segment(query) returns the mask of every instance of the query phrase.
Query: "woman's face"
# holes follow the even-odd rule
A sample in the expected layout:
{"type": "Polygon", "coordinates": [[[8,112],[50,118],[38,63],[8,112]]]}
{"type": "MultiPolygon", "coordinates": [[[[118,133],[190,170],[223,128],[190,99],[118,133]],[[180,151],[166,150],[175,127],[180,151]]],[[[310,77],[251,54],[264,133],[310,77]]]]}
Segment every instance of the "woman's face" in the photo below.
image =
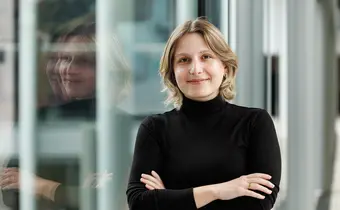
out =
{"type": "Polygon", "coordinates": [[[46,71],[48,79],[52,89],[54,95],[59,102],[62,101],[66,101],[67,99],[67,95],[64,87],[62,84],[62,83],[59,71],[60,60],[59,59],[59,53],[55,52],[51,52],[48,57],[48,61],[46,67],[46,71]]]}
{"type": "Polygon", "coordinates": [[[189,33],[184,36],[178,41],[174,56],[173,62],[175,78],[178,86],[182,93],[188,98],[199,101],[204,101],[211,100],[219,94],[219,88],[222,82],[225,69],[222,62],[208,46],[202,36],[197,33],[189,33]]]}
{"type": "Polygon", "coordinates": [[[89,41],[87,41],[80,37],[72,37],[66,40],[58,57],[59,59],[59,65],[57,65],[58,71],[59,72],[62,84],[68,97],[72,99],[79,99],[90,98],[94,96],[95,90],[95,51],[88,51],[89,47],[87,45],[92,43],[89,41]]]}

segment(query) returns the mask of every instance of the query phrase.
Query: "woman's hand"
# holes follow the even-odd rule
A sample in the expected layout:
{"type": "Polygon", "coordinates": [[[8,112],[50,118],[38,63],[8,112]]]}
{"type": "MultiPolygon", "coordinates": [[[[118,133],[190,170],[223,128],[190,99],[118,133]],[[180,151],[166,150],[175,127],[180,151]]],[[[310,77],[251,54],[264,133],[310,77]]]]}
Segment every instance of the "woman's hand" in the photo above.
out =
{"type": "MultiPolygon", "coordinates": [[[[5,168],[0,176],[0,187],[5,190],[10,189],[18,189],[18,191],[21,187],[20,180],[20,173],[24,173],[17,168],[5,168]]],[[[34,191],[36,195],[41,196],[43,196],[49,198],[53,200],[54,193],[53,192],[55,189],[59,184],[59,183],[44,179],[40,177],[36,176],[32,174],[25,173],[25,175],[33,176],[33,180],[35,181],[33,192],[34,191]]]]}
{"type": "Polygon", "coordinates": [[[266,197],[254,191],[260,191],[267,194],[271,194],[272,193],[271,189],[275,186],[270,181],[271,177],[270,175],[259,173],[253,173],[255,174],[246,175],[230,181],[218,184],[213,185],[214,190],[217,197],[217,199],[224,200],[230,200],[239,197],[244,196],[255,197],[253,198],[263,199],[266,197]]]}
{"type": "MultiPolygon", "coordinates": [[[[0,187],[5,190],[10,189],[20,189],[20,173],[21,173],[18,168],[5,168],[1,174],[0,181],[0,187]]],[[[33,179],[36,180],[36,179],[35,175],[33,179]]]]}
{"type": "Polygon", "coordinates": [[[152,170],[151,175],[146,174],[142,174],[141,177],[140,181],[145,184],[145,187],[150,190],[159,189],[165,189],[164,185],[159,175],[154,171],[153,172],[152,170]]]}

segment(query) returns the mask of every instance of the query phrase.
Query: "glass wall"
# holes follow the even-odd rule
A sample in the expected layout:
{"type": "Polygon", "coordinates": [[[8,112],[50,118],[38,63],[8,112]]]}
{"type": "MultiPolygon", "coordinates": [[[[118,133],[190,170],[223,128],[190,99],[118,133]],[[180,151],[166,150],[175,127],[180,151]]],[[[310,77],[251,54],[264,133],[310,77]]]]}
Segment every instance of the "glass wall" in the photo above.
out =
{"type": "MultiPolygon", "coordinates": [[[[239,98],[233,102],[241,105],[263,107],[273,116],[279,137],[283,158],[282,188],[275,209],[288,209],[285,203],[289,198],[289,176],[301,176],[289,161],[289,151],[301,144],[288,143],[300,134],[304,140],[307,135],[287,130],[294,118],[311,131],[318,130],[318,137],[313,136],[315,160],[312,168],[315,173],[315,200],[320,201],[320,208],[328,203],[331,209],[338,209],[340,192],[339,181],[339,153],[334,140],[328,135],[325,127],[333,127],[326,115],[327,103],[318,104],[330,98],[325,88],[312,92],[323,98],[314,106],[308,106],[309,110],[326,114],[310,121],[324,122],[313,128],[307,123],[291,116],[292,110],[288,103],[300,98],[287,89],[298,82],[288,79],[289,68],[288,53],[289,39],[288,10],[288,0],[265,0],[257,2],[233,0],[91,0],[37,0],[33,1],[3,0],[0,9],[0,159],[1,169],[10,168],[11,174],[18,180],[23,169],[33,170],[29,180],[36,180],[36,184],[27,186],[35,187],[36,195],[31,197],[17,186],[7,189],[1,189],[0,209],[18,209],[21,202],[20,209],[31,209],[32,204],[38,209],[105,209],[109,203],[114,203],[113,209],[127,209],[125,192],[137,129],[144,118],[151,114],[160,113],[173,108],[164,106],[165,93],[161,92],[162,88],[158,71],[159,63],[165,44],[173,29],[184,20],[204,15],[223,32],[227,41],[239,57],[240,69],[237,87],[239,98]],[[113,8],[110,21],[101,19],[99,3],[113,8]],[[104,30],[110,32],[108,41],[104,47],[98,41],[98,36],[105,37],[104,30]],[[100,198],[108,193],[115,194],[111,201],[100,198]],[[20,194],[33,199],[33,204],[24,199],[20,202],[20,194]],[[104,28],[105,24],[112,21],[112,28],[104,28]],[[322,191],[327,188],[325,183],[331,186],[331,190],[322,191]],[[334,161],[329,165],[323,164],[328,160],[334,161]],[[289,175],[288,168],[296,170],[289,175]]],[[[319,74],[321,79],[314,82],[328,81],[326,76],[319,74]]],[[[337,138],[340,130],[337,122],[335,131],[337,138]]],[[[318,44],[318,52],[326,54],[318,44]]],[[[313,93],[305,91],[300,97],[313,93]]],[[[302,152],[298,159],[307,157],[302,152]]],[[[326,82],[322,88],[328,87],[326,82]]]]}
{"type": "MultiPolygon", "coordinates": [[[[5,7],[1,7],[0,81],[1,117],[1,165],[12,170],[13,175],[19,178],[24,164],[20,160],[20,155],[29,155],[36,163],[32,165],[35,169],[34,176],[37,181],[37,196],[34,196],[34,203],[37,209],[99,209],[100,205],[96,196],[98,190],[108,185],[116,187],[117,195],[115,209],[127,209],[125,194],[129,168],[131,160],[136,131],[142,119],[150,114],[162,112],[170,108],[163,105],[164,96],[158,72],[159,62],[165,43],[176,24],[176,2],[164,0],[139,0],[115,1],[115,13],[116,23],[110,38],[109,48],[110,54],[108,58],[116,68],[107,70],[110,74],[109,85],[115,86],[115,91],[110,94],[113,100],[107,100],[108,106],[112,113],[113,124],[111,136],[115,144],[106,145],[114,155],[110,156],[119,159],[102,172],[98,170],[98,162],[101,154],[99,142],[101,134],[98,130],[98,91],[98,64],[99,60],[96,56],[99,46],[97,42],[98,14],[96,0],[42,0],[26,10],[35,7],[36,13],[31,19],[37,28],[33,31],[26,31],[26,44],[32,33],[36,39],[36,50],[31,49],[31,54],[34,59],[27,63],[27,69],[35,65],[32,77],[35,81],[34,87],[27,87],[23,92],[22,85],[26,84],[22,68],[25,61],[22,57],[25,53],[19,50],[19,41],[27,28],[20,23],[20,16],[25,15],[19,1],[6,1],[5,7]],[[30,104],[34,104],[33,127],[33,154],[19,154],[23,149],[19,143],[25,138],[29,140],[31,136],[21,137],[20,132],[21,121],[27,119],[21,111],[26,103],[26,111],[30,104]],[[28,89],[33,90],[32,98],[22,100],[28,89]],[[41,186],[48,186],[49,190],[41,186]]],[[[2,190],[1,207],[19,208],[19,186],[13,189],[2,190]]]]}

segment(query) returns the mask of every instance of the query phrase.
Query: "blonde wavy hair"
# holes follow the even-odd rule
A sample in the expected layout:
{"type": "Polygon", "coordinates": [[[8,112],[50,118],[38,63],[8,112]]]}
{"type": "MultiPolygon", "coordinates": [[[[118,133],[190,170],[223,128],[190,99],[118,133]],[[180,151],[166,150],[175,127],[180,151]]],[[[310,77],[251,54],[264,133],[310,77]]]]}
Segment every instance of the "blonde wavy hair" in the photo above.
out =
{"type": "Polygon", "coordinates": [[[235,79],[238,66],[237,57],[226,42],[220,30],[202,16],[196,19],[187,21],[175,29],[170,36],[167,42],[161,58],[159,71],[164,88],[162,91],[168,93],[168,96],[165,102],[166,106],[171,104],[178,109],[182,106],[183,97],[182,93],[178,87],[175,78],[173,66],[174,55],[178,41],[187,34],[192,33],[198,33],[203,37],[208,46],[222,62],[226,68],[226,72],[223,78],[223,80],[219,89],[220,95],[226,100],[232,100],[235,96],[235,79]]]}
{"type": "MultiPolygon", "coordinates": [[[[131,88],[131,68],[125,56],[120,42],[115,34],[112,34],[109,42],[107,48],[111,49],[111,53],[106,58],[111,62],[111,68],[109,69],[111,76],[112,82],[110,83],[111,87],[109,91],[113,89],[116,91],[113,95],[115,102],[119,102],[126,98],[130,92],[131,88]],[[117,88],[113,88],[114,85],[117,88]]],[[[82,38],[86,47],[85,51],[91,52],[96,61],[95,52],[97,48],[96,29],[96,22],[91,22],[89,23],[83,23],[73,28],[61,36],[60,37],[60,41],[66,42],[69,38],[76,37],[82,38]]]]}

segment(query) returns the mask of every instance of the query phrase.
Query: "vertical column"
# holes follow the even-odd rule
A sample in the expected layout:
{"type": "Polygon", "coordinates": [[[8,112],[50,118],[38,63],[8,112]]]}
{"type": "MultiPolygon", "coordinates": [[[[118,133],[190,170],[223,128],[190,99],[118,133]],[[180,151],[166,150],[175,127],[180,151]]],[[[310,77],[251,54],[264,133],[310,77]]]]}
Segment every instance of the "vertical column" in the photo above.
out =
{"type": "Polygon", "coordinates": [[[279,114],[281,135],[283,139],[287,139],[287,130],[288,104],[288,68],[287,66],[288,62],[287,55],[288,57],[287,48],[287,38],[287,0],[281,0],[280,3],[280,15],[281,29],[279,57],[279,114]]]}
{"type": "Polygon", "coordinates": [[[229,14],[229,26],[228,41],[231,48],[234,52],[236,52],[237,42],[237,0],[228,0],[229,4],[228,12],[229,14]]]}
{"type": "Polygon", "coordinates": [[[221,16],[220,14],[221,29],[220,29],[224,36],[227,43],[230,45],[229,34],[229,23],[230,19],[229,14],[230,16],[229,12],[230,6],[229,8],[230,0],[222,0],[220,9],[222,10],[220,12],[221,16]]]}
{"type": "Polygon", "coordinates": [[[317,169],[319,172],[321,180],[321,191],[317,206],[317,210],[327,210],[331,209],[331,204],[332,188],[335,170],[334,169],[335,166],[336,144],[335,121],[337,116],[338,99],[338,73],[336,61],[337,57],[336,50],[336,32],[339,25],[339,20],[337,15],[339,14],[338,4],[338,0],[326,0],[321,2],[320,8],[321,12],[322,20],[319,24],[321,36],[319,39],[323,44],[321,45],[323,54],[319,57],[322,59],[322,68],[321,72],[324,74],[323,85],[323,108],[322,112],[323,116],[322,125],[321,124],[323,138],[320,139],[320,160],[317,162],[321,165],[317,169]]]}
{"type": "Polygon", "coordinates": [[[320,103],[324,103],[323,80],[324,70],[320,64],[320,40],[317,39],[317,31],[321,29],[317,25],[316,21],[319,21],[320,16],[317,12],[318,6],[318,2],[305,0],[298,1],[292,0],[287,0],[288,36],[288,138],[288,176],[287,209],[306,209],[311,210],[315,209],[315,190],[318,180],[316,180],[315,169],[319,163],[316,157],[316,147],[314,146],[318,141],[323,139],[321,128],[323,119],[322,112],[323,108],[320,103]]]}
{"type": "Polygon", "coordinates": [[[278,119],[277,129],[279,137],[282,159],[282,171],[283,171],[281,179],[281,191],[279,195],[277,203],[280,204],[284,200],[286,196],[287,184],[287,147],[287,137],[288,133],[287,129],[288,123],[288,87],[289,83],[288,78],[288,62],[287,55],[288,57],[287,49],[288,45],[287,34],[287,0],[280,0],[274,2],[277,4],[276,8],[276,12],[279,12],[279,23],[274,24],[278,24],[277,30],[274,36],[277,38],[278,47],[279,63],[279,76],[278,80],[279,90],[279,94],[278,119]]]}
{"type": "Polygon", "coordinates": [[[178,25],[184,23],[185,21],[193,19],[197,17],[197,1],[193,0],[177,0],[176,3],[176,16],[177,14],[176,21],[176,25],[178,25]]]}
{"type": "Polygon", "coordinates": [[[118,158],[115,157],[116,151],[115,147],[117,146],[116,141],[112,132],[116,126],[114,116],[112,109],[114,100],[112,97],[116,91],[115,88],[115,84],[111,85],[113,72],[111,72],[114,59],[111,59],[114,49],[110,49],[113,39],[113,29],[117,22],[114,11],[125,8],[115,8],[117,5],[117,1],[113,0],[98,0],[96,3],[96,16],[97,26],[96,30],[97,38],[97,49],[96,53],[97,61],[96,71],[97,105],[97,112],[96,110],[97,122],[97,173],[104,175],[109,173],[113,173],[113,180],[98,188],[97,195],[97,210],[106,210],[110,209],[114,210],[118,210],[118,202],[117,188],[118,180],[115,179],[114,173],[119,170],[117,162],[118,158]]]}
{"type": "Polygon", "coordinates": [[[236,50],[239,60],[239,69],[236,86],[237,93],[235,101],[238,104],[246,106],[252,106],[264,108],[265,106],[265,78],[264,69],[265,71],[263,52],[263,0],[256,1],[248,0],[236,0],[236,33],[237,39],[236,50]]]}
{"type": "MultiPolygon", "coordinates": [[[[96,170],[96,156],[95,158],[96,151],[95,130],[93,125],[84,124],[83,135],[81,143],[82,149],[81,147],[80,175],[80,180],[86,180],[84,184],[85,186],[80,193],[81,199],[80,210],[91,210],[96,209],[95,203],[96,199],[95,188],[94,190],[93,182],[97,177],[93,174],[96,170]]],[[[80,186],[84,183],[80,182],[80,186]]]]}
{"type": "Polygon", "coordinates": [[[36,121],[36,71],[37,65],[36,61],[37,43],[37,9],[36,0],[21,0],[19,10],[19,152],[20,170],[25,173],[20,173],[21,186],[20,191],[20,208],[23,210],[34,210],[35,208],[34,189],[35,181],[32,176],[26,176],[26,173],[35,173],[35,167],[36,163],[35,159],[36,121]]]}
{"type": "Polygon", "coordinates": [[[273,3],[272,0],[265,0],[264,8],[266,15],[267,13],[265,20],[264,20],[266,27],[265,33],[267,34],[266,38],[267,38],[264,42],[266,43],[267,47],[266,56],[267,54],[266,63],[266,89],[265,106],[268,112],[272,114],[272,84],[273,86],[272,79],[272,74],[273,76],[272,67],[272,56],[273,56],[271,43],[272,35],[271,37],[272,25],[272,18],[271,11],[272,9],[271,4],[273,3]]]}

